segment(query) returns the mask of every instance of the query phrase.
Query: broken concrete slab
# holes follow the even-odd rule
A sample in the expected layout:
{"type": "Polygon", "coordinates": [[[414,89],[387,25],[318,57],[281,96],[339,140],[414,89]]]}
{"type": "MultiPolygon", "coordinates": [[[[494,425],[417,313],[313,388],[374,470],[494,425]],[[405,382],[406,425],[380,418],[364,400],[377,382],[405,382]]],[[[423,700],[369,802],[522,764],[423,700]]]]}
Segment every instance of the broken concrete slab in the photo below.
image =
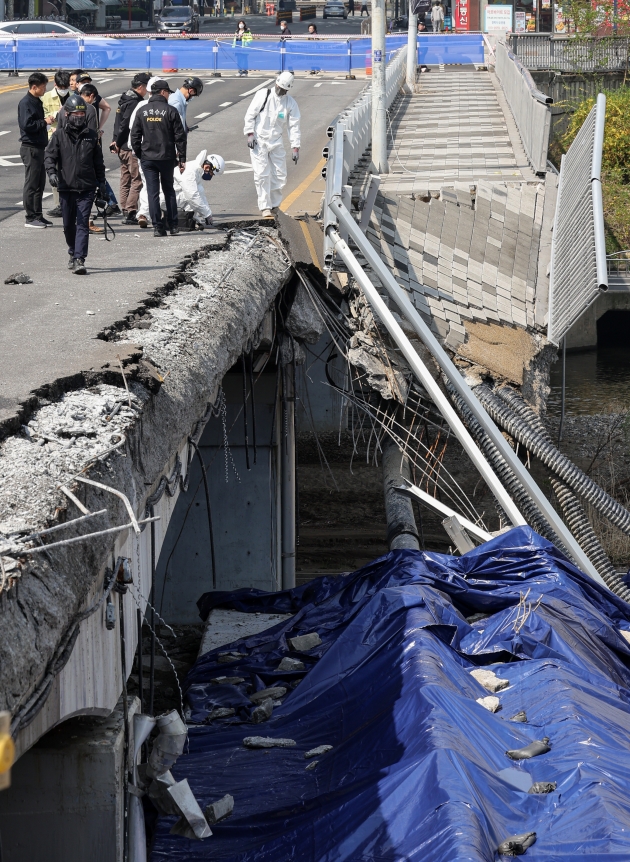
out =
{"type": "Polygon", "coordinates": [[[312,749],[308,751],[304,754],[305,759],[309,759],[313,757],[320,756],[332,750],[334,746],[325,744],[312,749]]]}
{"type": "Polygon", "coordinates": [[[482,698],[477,698],[476,702],[483,706],[486,709],[493,713],[495,713],[502,709],[501,704],[499,699],[495,696],[490,695],[482,698]]]}
{"type": "Polygon", "coordinates": [[[318,646],[322,643],[321,639],[317,633],[310,633],[305,635],[293,637],[288,639],[288,643],[291,649],[298,652],[306,652],[318,646]]]}
{"type": "Polygon", "coordinates": [[[305,771],[309,771],[314,770],[317,766],[319,762],[320,761],[315,760],[310,763],[305,767],[305,771]]]}
{"type": "MultiPolygon", "coordinates": [[[[208,616],[199,652],[199,657],[220,647],[229,645],[237,640],[255,635],[291,618],[291,614],[246,613],[224,609],[216,608],[211,610],[208,616]]],[[[223,655],[230,654],[226,650],[223,655]]]]}
{"type": "Polygon", "coordinates": [[[470,671],[471,676],[485,688],[489,691],[494,693],[506,689],[509,685],[509,681],[498,677],[493,671],[480,668],[470,671]]]}
{"type": "Polygon", "coordinates": [[[539,337],[527,330],[494,323],[478,323],[467,320],[465,327],[468,337],[466,342],[457,348],[457,354],[520,386],[524,383],[525,374],[535,356],[540,350],[539,337]]]}
{"type": "Polygon", "coordinates": [[[285,748],[295,747],[296,743],[295,740],[280,738],[272,738],[266,737],[254,736],[252,737],[247,737],[243,739],[243,745],[248,748],[253,749],[285,748]]]}
{"type": "Polygon", "coordinates": [[[286,695],[287,689],[283,687],[271,687],[255,692],[249,695],[250,699],[253,703],[261,703],[267,699],[278,699],[286,695]]]}
{"type": "Polygon", "coordinates": [[[252,712],[250,720],[255,724],[262,723],[268,720],[272,715],[274,703],[270,697],[261,702],[252,712]]]}
{"type": "Polygon", "coordinates": [[[245,682],[245,678],[236,676],[219,676],[221,677],[212,678],[210,681],[211,683],[219,685],[237,685],[245,682]]]}
{"type": "Polygon", "coordinates": [[[278,666],[276,671],[290,672],[297,671],[301,671],[305,669],[305,665],[302,661],[288,657],[284,657],[278,666]]]}
{"type": "Polygon", "coordinates": [[[232,814],[234,807],[234,799],[230,794],[226,794],[225,796],[215,802],[208,804],[204,810],[204,815],[209,825],[213,825],[226,818],[232,814]]]}

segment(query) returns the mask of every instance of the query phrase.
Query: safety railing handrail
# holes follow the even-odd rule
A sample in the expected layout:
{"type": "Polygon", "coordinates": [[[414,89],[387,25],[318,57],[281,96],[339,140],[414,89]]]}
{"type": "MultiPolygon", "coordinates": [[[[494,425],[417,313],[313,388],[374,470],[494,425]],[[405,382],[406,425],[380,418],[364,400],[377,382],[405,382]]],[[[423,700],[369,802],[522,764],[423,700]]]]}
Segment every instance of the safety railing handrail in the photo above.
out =
{"type": "MultiPolygon", "coordinates": [[[[331,247],[326,229],[330,226],[334,226],[335,222],[328,205],[334,197],[341,197],[349,206],[348,193],[344,191],[348,178],[369,146],[371,137],[371,85],[367,85],[364,89],[345,111],[341,112],[328,130],[331,142],[324,152],[327,162],[323,172],[326,182],[324,197],[324,258],[329,259],[331,247]]],[[[402,85],[406,69],[406,55],[407,49],[406,45],[401,47],[387,64],[386,73],[386,107],[389,108],[402,85]]]]}
{"type": "Polygon", "coordinates": [[[547,169],[547,158],[551,120],[550,104],[554,101],[538,90],[529,72],[509,49],[503,41],[498,41],[496,48],[496,72],[518,129],[525,152],[534,172],[544,174],[547,169]]]}
{"type": "Polygon", "coordinates": [[[552,242],[549,294],[548,339],[558,346],[569,330],[600,293],[608,289],[608,262],[606,252],[601,181],[601,170],[606,102],[605,96],[599,93],[596,102],[566,154],[562,158],[552,242]]]}

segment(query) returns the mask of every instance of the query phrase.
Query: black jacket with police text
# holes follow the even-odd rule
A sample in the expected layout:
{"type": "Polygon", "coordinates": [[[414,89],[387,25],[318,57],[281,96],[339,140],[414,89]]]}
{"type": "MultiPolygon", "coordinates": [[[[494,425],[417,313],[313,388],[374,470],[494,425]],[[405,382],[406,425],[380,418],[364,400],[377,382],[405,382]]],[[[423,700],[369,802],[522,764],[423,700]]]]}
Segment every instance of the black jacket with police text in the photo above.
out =
{"type": "Polygon", "coordinates": [[[112,141],[116,143],[120,150],[129,150],[128,142],[130,129],[129,124],[133,111],[140,101],[143,101],[143,97],[132,88],[124,93],[120,97],[114,120],[113,136],[112,141]]]}
{"type": "Polygon", "coordinates": [[[137,110],[131,134],[131,142],[133,151],[138,158],[160,161],[171,160],[186,161],[186,136],[179,113],[160,93],[151,96],[147,104],[137,110]]]}
{"type": "Polygon", "coordinates": [[[18,122],[20,134],[20,141],[23,145],[45,150],[48,142],[48,127],[45,118],[43,105],[41,99],[28,92],[21,100],[18,105],[18,122]]]}
{"type": "Polygon", "coordinates": [[[105,183],[105,170],[103,157],[97,133],[86,127],[75,133],[66,127],[56,129],[49,142],[45,154],[45,168],[48,175],[56,173],[59,179],[59,191],[70,191],[79,192],[95,189],[105,183]]]}

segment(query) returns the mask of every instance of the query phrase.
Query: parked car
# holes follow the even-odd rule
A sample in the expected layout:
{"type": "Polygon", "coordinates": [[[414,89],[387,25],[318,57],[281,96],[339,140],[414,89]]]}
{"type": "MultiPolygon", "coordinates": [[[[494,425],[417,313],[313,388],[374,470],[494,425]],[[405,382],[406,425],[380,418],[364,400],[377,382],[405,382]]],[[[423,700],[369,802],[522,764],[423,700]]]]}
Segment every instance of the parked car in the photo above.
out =
{"type": "Polygon", "coordinates": [[[324,19],[332,17],[342,17],[343,19],[347,19],[348,13],[346,8],[342,0],[327,0],[323,10],[323,17],[324,19]]]}
{"type": "Polygon", "coordinates": [[[8,21],[0,22],[0,33],[8,33],[18,35],[39,35],[43,34],[75,36],[84,32],[71,25],[58,21],[34,20],[24,20],[20,21],[12,20],[8,21]]]}
{"type": "Polygon", "coordinates": [[[184,31],[194,33],[198,33],[200,29],[200,19],[198,11],[194,6],[167,6],[162,9],[155,21],[157,31],[162,33],[167,32],[180,32],[184,31]]]}

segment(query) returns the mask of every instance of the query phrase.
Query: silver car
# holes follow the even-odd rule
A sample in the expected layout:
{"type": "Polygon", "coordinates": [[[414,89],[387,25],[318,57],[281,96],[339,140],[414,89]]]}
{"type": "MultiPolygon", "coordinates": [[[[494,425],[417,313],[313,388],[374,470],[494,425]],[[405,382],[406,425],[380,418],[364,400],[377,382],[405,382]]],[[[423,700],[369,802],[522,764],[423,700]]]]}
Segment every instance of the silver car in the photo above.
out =
{"type": "Polygon", "coordinates": [[[198,13],[194,6],[167,6],[162,9],[156,19],[156,28],[158,32],[180,32],[184,31],[192,33],[198,33],[200,28],[200,21],[198,13]]]}

